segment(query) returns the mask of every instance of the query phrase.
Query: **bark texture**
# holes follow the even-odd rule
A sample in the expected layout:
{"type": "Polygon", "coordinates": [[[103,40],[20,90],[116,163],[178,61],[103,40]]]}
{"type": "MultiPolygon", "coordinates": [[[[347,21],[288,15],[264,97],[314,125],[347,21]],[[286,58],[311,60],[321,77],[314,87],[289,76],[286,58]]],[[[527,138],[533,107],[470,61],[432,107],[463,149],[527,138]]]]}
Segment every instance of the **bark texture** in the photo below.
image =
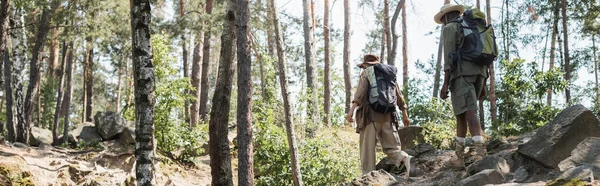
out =
{"type": "Polygon", "coordinates": [[[330,59],[330,38],[329,7],[329,0],[324,0],[324,24],[323,28],[324,40],[324,61],[325,65],[324,70],[324,112],[325,116],[323,118],[324,123],[327,127],[331,125],[331,120],[330,116],[331,112],[331,82],[330,68],[331,64],[330,59]]]}
{"type": "MultiPolygon", "coordinates": [[[[204,38],[203,53],[204,57],[202,60],[202,73],[201,82],[200,103],[199,110],[201,119],[206,121],[206,116],[208,112],[207,107],[208,97],[208,93],[210,89],[208,78],[210,67],[210,57],[211,47],[210,49],[211,43],[210,44],[211,36],[211,29],[207,29],[204,33],[204,38]]],[[[213,5],[213,0],[206,0],[205,11],[206,14],[209,15],[212,13],[213,5]]],[[[207,28],[211,27],[212,22],[205,22],[207,28]]]]}
{"type": "MultiPolygon", "coordinates": [[[[63,103],[60,108],[65,110],[65,112],[63,116],[64,121],[63,134],[63,139],[59,141],[62,142],[66,142],[68,141],[69,123],[70,109],[70,105],[72,97],[73,87],[73,70],[74,66],[73,57],[73,49],[70,49],[67,55],[67,60],[65,63],[66,65],[65,74],[67,77],[66,81],[67,85],[65,95],[63,99],[63,103]]],[[[70,41],[69,46],[74,46],[74,45],[73,41],[70,41]]]]}
{"type": "Polygon", "coordinates": [[[344,114],[349,112],[352,96],[352,84],[350,80],[352,73],[352,68],[350,64],[350,50],[351,50],[350,46],[351,42],[350,43],[351,29],[351,19],[350,0],[344,0],[344,35],[343,58],[344,81],[345,85],[345,110],[344,114]]]}
{"type": "Polygon", "coordinates": [[[155,86],[154,67],[152,63],[152,53],[150,36],[151,14],[150,0],[133,0],[131,11],[132,39],[132,53],[134,76],[135,98],[136,126],[135,136],[136,146],[135,152],[136,162],[136,180],[138,186],[154,185],[154,169],[153,162],[155,145],[154,138],[154,120],[155,94],[155,86]]]}
{"type": "Polygon", "coordinates": [[[571,97],[570,90],[571,80],[570,82],[571,76],[570,57],[569,53],[568,30],[568,18],[566,12],[566,0],[562,0],[561,2],[562,8],[562,17],[564,44],[563,43],[564,51],[564,63],[565,73],[564,77],[568,84],[568,85],[565,89],[566,105],[569,106],[571,105],[571,97]]]}
{"type": "MultiPolygon", "coordinates": [[[[489,91],[490,103],[490,108],[491,122],[493,123],[497,118],[497,109],[496,102],[495,85],[496,87],[495,78],[494,63],[493,63],[489,65],[489,75],[490,87],[489,91]]],[[[486,17],[488,25],[491,25],[491,7],[490,0],[486,0],[486,17]]]]}
{"type": "Polygon", "coordinates": [[[230,99],[232,88],[232,82],[235,66],[233,63],[235,61],[237,32],[236,17],[236,0],[228,0],[221,40],[222,45],[220,53],[219,69],[217,82],[212,101],[212,107],[210,115],[209,128],[209,149],[212,180],[212,185],[233,185],[231,163],[231,158],[227,135],[228,130],[230,103],[230,99]]]}
{"type": "Polygon", "coordinates": [[[190,121],[190,127],[193,127],[197,125],[199,121],[199,114],[200,114],[199,110],[201,99],[200,101],[201,85],[201,77],[204,75],[201,71],[202,56],[203,34],[204,33],[200,32],[197,37],[198,37],[195,43],[192,62],[191,84],[194,89],[190,90],[190,95],[196,98],[192,102],[189,115],[190,121]]]}
{"type": "MultiPolygon", "coordinates": [[[[12,97],[12,93],[9,78],[6,74],[9,76],[11,71],[10,66],[10,61],[4,59],[9,59],[8,53],[5,53],[7,46],[7,35],[10,13],[10,8],[11,0],[1,0],[0,3],[0,45],[0,60],[4,61],[5,74],[4,77],[6,82],[4,84],[4,93],[7,97],[7,114],[6,112],[7,120],[7,126],[12,124],[12,97]],[[8,94],[11,98],[10,108],[8,102],[8,94]],[[10,121],[9,118],[9,111],[10,109],[10,121]]],[[[14,137],[14,133],[10,130],[8,131],[9,137],[9,141],[12,142],[10,136],[14,137]]],[[[4,125],[0,124],[0,133],[4,133],[4,125]]]]}
{"type": "MultiPolygon", "coordinates": [[[[311,7],[311,0],[303,0],[304,14],[303,18],[304,38],[304,49],[307,86],[307,92],[309,96],[307,104],[307,114],[312,125],[316,125],[319,121],[319,114],[317,101],[316,101],[318,97],[316,84],[315,82],[317,81],[316,76],[315,46],[314,35],[314,24],[312,24],[311,7]]],[[[313,133],[315,129],[310,129],[313,127],[307,127],[309,137],[313,133]]]]}
{"type": "Polygon", "coordinates": [[[237,23],[238,27],[237,32],[237,57],[238,69],[237,82],[238,86],[237,111],[237,121],[238,125],[237,130],[238,137],[237,138],[239,146],[238,155],[238,185],[243,186],[254,186],[254,180],[253,153],[254,149],[253,145],[252,120],[252,97],[253,93],[252,80],[252,68],[251,53],[249,37],[250,32],[249,23],[250,16],[249,13],[249,0],[237,0],[238,7],[237,8],[237,23]]]}
{"type": "MultiPolygon", "coordinates": [[[[280,82],[281,92],[283,98],[284,106],[284,110],[286,121],[285,125],[287,134],[287,138],[289,146],[291,159],[291,170],[292,174],[293,182],[295,186],[302,186],[302,177],[299,164],[299,158],[298,151],[295,140],[294,126],[293,121],[291,107],[289,100],[289,93],[287,90],[287,78],[286,73],[285,50],[285,46],[283,43],[283,38],[281,29],[279,21],[279,17],[277,14],[277,4],[272,0],[268,0],[270,5],[269,10],[271,13],[273,22],[276,41],[278,60],[278,66],[280,82]]],[[[345,4],[347,4],[349,0],[345,0],[345,4]]]]}

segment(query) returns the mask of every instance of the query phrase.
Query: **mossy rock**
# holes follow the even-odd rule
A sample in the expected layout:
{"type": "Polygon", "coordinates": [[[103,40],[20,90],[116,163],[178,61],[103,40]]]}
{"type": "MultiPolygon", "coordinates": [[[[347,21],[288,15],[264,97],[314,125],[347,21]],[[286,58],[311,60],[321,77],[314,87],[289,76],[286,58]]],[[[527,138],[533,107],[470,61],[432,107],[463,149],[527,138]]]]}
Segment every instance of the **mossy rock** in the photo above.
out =
{"type": "Polygon", "coordinates": [[[547,186],[585,186],[586,184],[586,182],[579,179],[573,179],[569,180],[561,179],[557,179],[547,184],[547,186]]]}

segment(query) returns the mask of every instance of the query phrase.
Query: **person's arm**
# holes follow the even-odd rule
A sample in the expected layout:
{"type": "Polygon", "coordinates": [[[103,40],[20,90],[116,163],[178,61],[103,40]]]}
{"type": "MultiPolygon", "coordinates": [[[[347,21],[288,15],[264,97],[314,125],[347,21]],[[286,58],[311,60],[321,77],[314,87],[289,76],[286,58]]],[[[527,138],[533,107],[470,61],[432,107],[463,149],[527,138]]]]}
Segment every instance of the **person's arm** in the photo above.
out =
{"type": "Polygon", "coordinates": [[[408,118],[408,107],[403,97],[399,87],[397,83],[396,87],[397,105],[401,111],[402,115],[402,120],[405,127],[406,127],[410,126],[410,122],[408,118]]]}
{"type": "Polygon", "coordinates": [[[367,97],[368,82],[366,78],[366,76],[363,71],[360,76],[359,82],[357,88],[355,95],[354,93],[354,98],[352,102],[351,107],[348,111],[346,118],[348,122],[352,123],[354,121],[353,117],[354,111],[357,107],[362,106],[362,99],[363,101],[366,95],[367,97]]]}
{"type": "Polygon", "coordinates": [[[452,67],[452,59],[451,59],[449,54],[452,52],[456,51],[456,30],[454,25],[452,24],[451,24],[443,28],[443,31],[442,38],[444,49],[443,47],[444,53],[444,78],[442,87],[440,93],[440,98],[445,99],[448,97],[448,92],[450,81],[451,72],[450,71],[452,67]]]}

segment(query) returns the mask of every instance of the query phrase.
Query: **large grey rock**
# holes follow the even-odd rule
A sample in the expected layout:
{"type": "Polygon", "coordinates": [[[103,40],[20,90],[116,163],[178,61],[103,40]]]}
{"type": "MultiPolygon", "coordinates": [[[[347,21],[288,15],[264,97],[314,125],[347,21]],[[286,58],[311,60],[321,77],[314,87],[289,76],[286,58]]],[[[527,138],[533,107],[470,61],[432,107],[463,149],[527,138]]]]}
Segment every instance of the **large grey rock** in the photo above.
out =
{"type": "Polygon", "coordinates": [[[513,181],[518,183],[523,182],[525,182],[529,177],[529,173],[526,168],[525,166],[520,166],[513,174],[513,181]]]}
{"type": "Polygon", "coordinates": [[[565,171],[580,165],[590,165],[596,167],[600,170],[600,138],[594,137],[589,137],[582,142],[571,152],[571,156],[564,160],[559,163],[558,167],[560,171],[565,171]]]}
{"type": "Polygon", "coordinates": [[[123,131],[120,135],[119,139],[120,143],[124,145],[128,145],[135,144],[135,128],[133,128],[129,126],[126,126],[123,131]]]}
{"type": "Polygon", "coordinates": [[[399,168],[387,157],[385,157],[377,163],[375,169],[378,170],[383,170],[389,173],[397,173],[399,172],[399,168]]]}
{"type": "Polygon", "coordinates": [[[561,175],[557,178],[559,179],[570,180],[575,179],[579,179],[583,181],[589,182],[593,182],[594,180],[594,176],[593,167],[588,165],[583,165],[581,166],[575,167],[568,170],[560,174],[561,175]]]}
{"type": "Polygon", "coordinates": [[[122,132],[125,127],[126,123],[126,121],[116,113],[114,112],[97,112],[95,116],[94,117],[94,123],[98,132],[103,139],[106,140],[111,140],[117,138],[120,133],[122,132]]]}
{"type": "Polygon", "coordinates": [[[557,167],[560,162],[570,156],[572,150],[582,141],[589,137],[600,137],[600,122],[596,116],[588,109],[581,105],[576,105],[567,108],[560,113],[555,119],[539,129],[535,135],[526,143],[519,146],[519,152],[525,156],[535,160],[544,165],[550,167],[557,167]]]}
{"type": "Polygon", "coordinates": [[[52,133],[51,131],[47,129],[43,129],[38,127],[33,127],[31,128],[30,137],[30,143],[28,143],[32,146],[38,146],[43,143],[46,144],[52,144],[53,140],[52,133]]]}
{"type": "Polygon", "coordinates": [[[377,171],[372,171],[363,175],[360,179],[356,179],[352,180],[351,185],[354,186],[369,186],[379,184],[377,185],[386,186],[398,184],[398,181],[391,175],[387,172],[383,170],[379,170],[377,171]]]}
{"type": "Polygon", "coordinates": [[[98,141],[102,141],[102,139],[93,123],[87,122],[85,122],[77,126],[73,130],[68,133],[73,136],[76,142],[87,142],[98,141]]]}
{"type": "Polygon", "coordinates": [[[484,170],[491,169],[497,170],[502,173],[505,174],[510,172],[510,167],[505,159],[499,156],[495,155],[491,155],[485,157],[479,161],[477,161],[473,163],[467,167],[467,171],[469,175],[473,175],[484,170]]]}
{"type": "Polygon", "coordinates": [[[401,143],[401,147],[404,151],[404,149],[410,149],[416,146],[417,145],[425,142],[424,137],[422,133],[423,128],[419,126],[410,126],[408,127],[401,128],[398,130],[398,134],[402,144],[401,143]]]}
{"type": "Polygon", "coordinates": [[[445,171],[439,171],[432,177],[417,181],[418,182],[416,182],[409,185],[420,186],[429,186],[452,185],[457,182],[461,180],[467,175],[465,171],[447,170],[443,170],[445,171]]]}
{"type": "Polygon", "coordinates": [[[504,150],[512,148],[512,146],[508,141],[500,139],[495,139],[490,141],[489,141],[486,146],[487,150],[487,154],[495,154],[504,150]]]}
{"type": "Polygon", "coordinates": [[[488,184],[500,184],[506,182],[505,178],[503,174],[497,170],[492,169],[488,169],[466,178],[458,182],[455,186],[480,186],[488,184]]]}

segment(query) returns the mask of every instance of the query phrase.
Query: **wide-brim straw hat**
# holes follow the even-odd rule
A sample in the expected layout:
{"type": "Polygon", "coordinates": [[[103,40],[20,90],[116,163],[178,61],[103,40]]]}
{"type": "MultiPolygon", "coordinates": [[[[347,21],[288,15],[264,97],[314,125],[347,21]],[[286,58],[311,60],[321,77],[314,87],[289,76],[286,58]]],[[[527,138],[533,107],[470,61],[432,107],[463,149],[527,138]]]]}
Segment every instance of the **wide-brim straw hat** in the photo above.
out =
{"type": "Polygon", "coordinates": [[[368,54],[363,57],[363,62],[355,65],[361,69],[363,64],[368,64],[372,65],[380,63],[379,60],[379,56],[378,56],[374,54],[368,54]]]}
{"type": "Polygon", "coordinates": [[[456,11],[460,12],[459,13],[460,16],[464,11],[465,10],[464,6],[460,5],[452,4],[446,4],[440,8],[440,10],[434,17],[434,21],[439,24],[443,24],[443,22],[441,19],[444,15],[450,12],[456,11]]]}

